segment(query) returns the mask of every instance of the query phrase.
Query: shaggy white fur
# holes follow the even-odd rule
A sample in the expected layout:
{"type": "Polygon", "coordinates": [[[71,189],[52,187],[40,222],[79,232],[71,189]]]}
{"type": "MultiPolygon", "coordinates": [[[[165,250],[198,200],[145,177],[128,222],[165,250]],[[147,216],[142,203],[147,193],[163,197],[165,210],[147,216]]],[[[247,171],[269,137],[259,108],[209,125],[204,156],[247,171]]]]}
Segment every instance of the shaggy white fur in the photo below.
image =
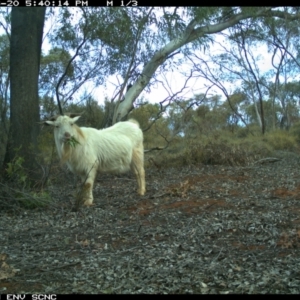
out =
{"type": "Polygon", "coordinates": [[[138,122],[132,119],[125,122],[120,122],[108,128],[100,130],[88,127],[78,127],[75,123],[80,116],[74,117],[65,115],[55,117],[44,123],[54,126],[54,136],[58,154],[63,163],[66,163],[72,172],[79,175],[85,184],[84,188],[87,192],[84,201],[84,205],[92,205],[93,201],[93,195],[92,190],[97,171],[104,172],[124,172],[131,169],[136,176],[138,187],[138,193],[144,196],[145,191],[144,153],[143,142],[143,133],[139,126],[138,122]]]}

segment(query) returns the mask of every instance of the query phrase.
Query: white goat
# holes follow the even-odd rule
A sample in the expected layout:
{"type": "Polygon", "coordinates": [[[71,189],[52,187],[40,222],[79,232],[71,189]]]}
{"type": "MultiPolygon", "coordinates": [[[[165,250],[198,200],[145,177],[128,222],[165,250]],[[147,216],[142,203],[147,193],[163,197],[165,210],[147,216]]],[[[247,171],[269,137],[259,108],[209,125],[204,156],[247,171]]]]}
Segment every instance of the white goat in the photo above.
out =
{"type": "Polygon", "coordinates": [[[62,162],[67,164],[69,168],[73,173],[78,174],[85,183],[84,188],[87,192],[84,198],[84,205],[92,205],[93,201],[93,195],[92,190],[97,171],[104,172],[124,172],[130,169],[134,172],[138,185],[138,193],[143,196],[145,192],[144,152],[143,143],[143,133],[139,126],[138,122],[132,119],[128,121],[117,123],[111,127],[101,130],[88,127],[79,127],[74,123],[81,117],[73,114],[54,117],[44,123],[54,126],[54,136],[58,154],[62,162]]]}

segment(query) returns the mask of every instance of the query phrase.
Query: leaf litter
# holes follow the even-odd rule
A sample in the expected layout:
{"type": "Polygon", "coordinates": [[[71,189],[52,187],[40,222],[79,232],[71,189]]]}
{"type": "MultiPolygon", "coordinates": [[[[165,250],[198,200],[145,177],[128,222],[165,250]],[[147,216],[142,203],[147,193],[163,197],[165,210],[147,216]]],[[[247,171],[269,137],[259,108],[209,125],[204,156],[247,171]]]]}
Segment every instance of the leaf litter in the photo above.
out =
{"type": "Polygon", "coordinates": [[[98,177],[94,190],[95,206],[87,208],[82,207],[76,212],[72,211],[74,187],[62,171],[60,178],[48,188],[54,201],[48,208],[30,210],[0,210],[0,293],[95,293],[203,293],[207,294],[256,293],[283,293],[300,294],[300,157],[292,153],[283,153],[280,160],[271,163],[257,164],[246,166],[216,166],[196,165],[179,169],[146,170],[148,192],[142,198],[135,193],[136,183],[132,174],[116,175],[102,175],[98,177]]]}

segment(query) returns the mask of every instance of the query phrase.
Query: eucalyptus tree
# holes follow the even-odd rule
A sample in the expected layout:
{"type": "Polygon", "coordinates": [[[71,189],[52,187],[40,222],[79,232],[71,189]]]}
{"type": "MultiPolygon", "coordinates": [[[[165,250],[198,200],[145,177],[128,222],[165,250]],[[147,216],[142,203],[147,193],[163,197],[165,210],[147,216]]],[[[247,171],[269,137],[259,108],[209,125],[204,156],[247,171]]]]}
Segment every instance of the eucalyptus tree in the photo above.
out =
{"type": "MultiPolygon", "coordinates": [[[[147,63],[144,65],[140,74],[126,94],[125,99],[117,106],[114,116],[114,121],[121,120],[128,112],[131,108],[134,101],[145,87],[149,84],[158,68],[163,68],[165,63],[172,58],[181,50],[183,54],[187,55],[193,51],[201,47],[205,49],[210,41],[212,40],[211,35],[232,27],[237,26],[244,20],[253,19],[248,26],[252,26],[252,22],[256,22],[261,18],[268,18],[272,17],[279,18],[285,18],[292,21],[296,20],[299,16],[298,10],[293,8],[283,11],[279,8],[273,7],[262,7],[250,8],[246,7],[224,8],[200,8],[194,7],[181,10],[174,8],[168,13],[164,12],[161,22],[155,18],[158,29],[158,38],[160,33],[165,32],[165,37],[160,39],[159,43],[155,44],[156,50],[148,59],[147,63]]],[[[154,19],[149,17],[149,21],[154,19]]]]}
{"type": "Polygon", "coordinates": [[[8,131],[8,121],[9,103],[9,99],[8,95],[9,91],[9,37],[6,35],[1,35],[0,38],[0,146],[0,161],[2,161],[5,151],[5,146],[7,141],[8,131]]]}
{"type": "Polygon", "coordinates": [[[5,153],[5,149],[8,135],[8,129],[9,97],[9,55],[10,33],[10,12],[9,8],[2,8],[0,11],[0,27],[2,32],[5,32],[0,37],[0,162],[1,164],[5,153]]]}
{"type": "MultiPolygon", "coordinates": [[[[273,74],[274,80],[269,82],[268,86],[270,89],[270,98],[272,102],[273,109],[277,103],[279,104],[281,109],[280,114],[280,126],[288,129],[293,121],[291,121],[296,101],[291,97],[290,89],[297,78],[299,79],[300,64],[299,53],[299,27],[300,23],[299,20],[292,22],[288,22],[288,20],[280,19],[265,20],[265,25],[267,29],[267,38],[265,39],[272,54],[272,58],[273,74]]],[[[275,121],[272,126],[275,127],[275,121]]]]}
{"type": "Polygon", "coordinates": [[[275,128],[277,116],[275,109],[276,105],[275,101],[281,102],[282,110],[282,116],[288,121],[287,111],[287,107],[284,96],[284,90],[279,90],[283,82],[288,83],[293,77],[298,70],[299,62],[297,59],[296,42],[299,37],[298,30],[299,26],[299,22],[296,16],[299,13],[297,8],[288,8],[282,7],[273,9],[266,15],[262,18],[246,19],[231,27],[219,34],[219,39],[214,41],[221,50],[219,54],[209,54],[207,59],[195,53],[190,55],[193,68],[199,76],[207,80],[212,84],[222,90],[234,112],[246,126],[247,124],[242,115],[237,112],[231,104],[229,95],[233,92],[228,90],[228,82],[233,89],[239,88],[246,96],[243,105],[244,109],[248,105],[253,105],[256,114],[256,118],[263,134],[265,131],[265,123],[267,118],[269,128],[275,128]],[[273,69],[266,72],[265,67],[266,65],[265,58],[259,49],[266,49],[271,54],[273,69]],[[268,89],[272,86],[274,90],[272,94],[272,110],[268,110],[269,116],[265,116],[264,107],[263,102],[271,99],[271,91],[268,89]]]}
{"type": "Polygon", "coordinates": [[[272,113],[274,112],[275,116],[276,126],[281,128],[288,129],[294,124],[299,121],[300,89],[299,85],[299,81],[292,80],[288,81],[286,77],[282,76],[282,83],[275,82],[269,82],[268,86],[270,95],[270,100],[272,104],[272,113]]]}
{"type": "Polygon", "coordinates": [[[42,39],[45,14],[45,8],[31,8],[13,7],[11,13],[10,61],[10,119],[9,140],[6,151],[4,162],[4,168],[10,162],[12,162],[16,155],[21,155],[24,159],[24,167],[29,176],[28,179],[36,180],[40,179],[40,175],[37,171],[38,167],[36,163],[37,149],[37,141],[39,133],[39,127],[38,123],[40,119],[39,112],[38,87],[38,79],[42,39]]]}
{"type": "MultiPolygon", "coordinates": [[[[287,129],[290,125],[290,115],[289,110],[293,107],[291,98],[287,97],[286,87],[298,76],[300,64],[299,58],[297,60],[299,37],[299,21],[295,19],[292,23],[289,18],[283,19],[279,18],[265,18],[255,23],[254,27],[235,31],[233,28],[229,29],[230,34],[230,40],[235,42],[240,50],[235,56],[238,65],[242,66],[242,70],[239,77],[244,78],[242,84],[244,92],[248,94],[248,98],[252,100],[260,126],[263,128],[266,120],[268,124],[268,127],[274,129],[278,123],[278,118],[285,123],[287,129]],[[271,62],[272,68],[266,72],[262,74],[262,70],[265,64],[264,57],[260,59],[255,58],[253,53],[257,50],[257,46],[266,45],[268,50],[271,55],[271,62]],[[268,109],[268,115],[265,114],[264,107],[268,109]]],[[[290,8],[283,8],[283,11],[288,12],[290,8]]]]}
{"type": "MultiPolygon", "coordinates": [[[[225,8],[220,7],[157,8],[145,7],[125,9],[120,7],[117,8],[95,8],[77,9],[82,18],[76,20],[74,10],[67,10],[61,11],[61,22],[57,22],[58,26],[53,32],[53,42],[75,53],[73,62],[78,68],[78,79],[91,79],[99,84],[104,82],[104,78],[109,75],[118,73],[122,79],[118,92],[112,97],[111,102],[115,104],[112,110],[111,123],[117,122],[122,119],[132,110],[134,102],[143,90],[158,84],[157,75],[176,68],[181,65],[187,55],[199,49],[207,49],[213,41],[213,35],[231,27],[238,26],[244,20],[253,20],[245,25],[249,26],[263,18],[284,18],[295,20],[298,15],[298,11],[292,8],[287,11],[274,7],[261,7],[257,8],[241,7],[225,8]],[[131,81],[132,87],[126,92],[125,87],[131,81]]],[[[78,84],[77,79],[72,81],[72,85],[78,84]]]]}

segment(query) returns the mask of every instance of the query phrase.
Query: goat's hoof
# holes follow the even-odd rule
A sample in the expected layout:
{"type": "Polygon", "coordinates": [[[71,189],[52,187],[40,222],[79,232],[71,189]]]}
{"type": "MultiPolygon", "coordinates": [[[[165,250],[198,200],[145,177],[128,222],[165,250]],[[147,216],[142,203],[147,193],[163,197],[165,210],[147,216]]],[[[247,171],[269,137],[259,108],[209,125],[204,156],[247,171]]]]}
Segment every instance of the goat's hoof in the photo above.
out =
{"type": "Polygon", "coordinates": [[[84,206],[93,206],[94,205],[92,200],[87,200],[84,202],[84,206]]]}

